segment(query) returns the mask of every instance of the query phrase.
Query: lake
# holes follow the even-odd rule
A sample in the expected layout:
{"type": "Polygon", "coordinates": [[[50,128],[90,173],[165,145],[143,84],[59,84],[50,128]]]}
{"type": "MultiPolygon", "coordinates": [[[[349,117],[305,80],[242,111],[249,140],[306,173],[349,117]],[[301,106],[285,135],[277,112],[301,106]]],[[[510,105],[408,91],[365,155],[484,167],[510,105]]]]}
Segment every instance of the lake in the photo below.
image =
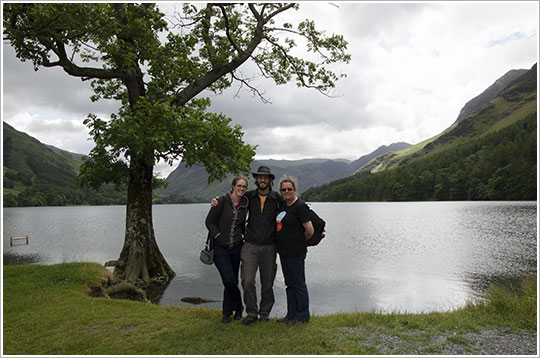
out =
{"type": "MultiPolygon", "coordinates": [[[[306,263],[306,274],[312,312],[316,315],[365,311],[414,313],[452,310],[464,306],[467,302],[481,299],[489,285],[496,282],[508,283],[537,272],[537,202],[409,202],[405,203],[314,203],[310,206],[327,221],[326,236],[318,247],[309,248],[306,263]]],[[[3,264],[50,264],[78,261],[104,262],[118,258],[124,240],[125,206],[3,208],[3,264]],[[18,241],[10,248],[10,236],[29,236],[29,244],[18,241]]],[[[157,242],[166,259],[177,274],[165,291],[158,304],[190,306],[179,300],[186,295],[221,300],[222,286],[216,267],[203,265],[197,258],[207,236],[204,221],[210,204],[154,205],[154,226],[157,242]]],[[[286,312],[285,286],[278,258],[278,272],[275,284],[276,302],[271,317],[282,317],[286,312]]],[[[205,306],[220,308],[220,301],[205,306]]]]}

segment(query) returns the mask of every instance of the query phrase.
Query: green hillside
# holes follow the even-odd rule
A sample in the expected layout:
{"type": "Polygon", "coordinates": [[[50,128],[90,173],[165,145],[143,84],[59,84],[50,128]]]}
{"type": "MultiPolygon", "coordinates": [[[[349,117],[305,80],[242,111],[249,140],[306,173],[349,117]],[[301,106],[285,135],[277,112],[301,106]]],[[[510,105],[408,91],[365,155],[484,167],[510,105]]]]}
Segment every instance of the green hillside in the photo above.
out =
{"type": "Polygon", "coordinates": [[[536,152],[537,134],[536,111],[512,125],[505,128],[447,150],[393,169],[375,173],[364,172],[318,187],[313,188],[303,193],[302,198],[307,201],[391,201],[454,200],[536,200],[537,192],[537,159],[536,152]]]}
{"type": "Polygon", "coordinates": [[[437,136],[423,141],[406,149],[375,158],[365,166],[358,171],[366,171],[374,173],[398,167],[414,160],[420,160],[430,155],[453,148],[473,139],[479,138],[489,133],[506,127],[513,124],[537,108],[537,95],[536,91],[537,75],[537,65],[535,64],[531,69],[512,81],[494,98],[485,104],[478,107],[437,136]]]}
{"type": "Polygon", "coordinates": [[[44,206],[87,205],[120,204],[125,203],[125,194],[114,191],[111,187],[104,187],[99,191],[87,189],[80,189],[74,182],[81,164],[81,160],[65,151],[54,151],[34,138],[24,133],[18,131],[3,121],[3,203],[4,207],[19,206],[44,206]]]}
{"type": "Polygon", "coordinates": [[[309,190],[301,195],[305,201],[384,201],[413,200],[537,200],[537,72],[535,64],[532,69],[511,83],[492,100],[469,114],[439,135],[404,150],[377,157],[353,175],[309,190]]]}

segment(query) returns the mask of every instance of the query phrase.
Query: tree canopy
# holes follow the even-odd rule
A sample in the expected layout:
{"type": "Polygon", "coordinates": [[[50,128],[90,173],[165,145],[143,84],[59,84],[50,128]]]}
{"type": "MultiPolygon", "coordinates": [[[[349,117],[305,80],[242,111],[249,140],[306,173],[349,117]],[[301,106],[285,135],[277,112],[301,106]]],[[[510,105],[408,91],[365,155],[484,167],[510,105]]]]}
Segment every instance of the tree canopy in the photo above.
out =
{"type": "Polygon", "coordinates": [[[81,182],[97,187],[104,182],[123,183],[128,177],[128,159],[135,154],[148,156],[151,151],[154,165],[160,159],[170,163],[181,157],[189,165],[199,162],[205,165],[210,175],[210,180],[221,179],[229,172],[249,171],[248,164],[253,159],[255,147],[243,143],[241,127],[230,127],[230,119],[220,114],[208,113],[209,99],[196,97],[205,90],[219,92],[238,82],[262,96],[250,82],[236,70],[248,60],[256,64],[262,76],[273,79],[277,85],[294,80],[298,86],[309,87],[326,94],[332,89],[339,76],[325,67],[331,63],[351,60],[346,51],[346,42],[341,35],[328,36],[316,29],[313,21],[302,21],[295,29],[291,23],[276,24],[278,15],[289,10],[298,10],[299,5],[291,3],[239,4],[183,4],[167,22],[165,16],[155,4],[86,3],[40,4],[4,4],[4,37],[8,39],[21,60],[31,60],[36,68],[61,66],[67,74],[91,81],[94,92],[92,100],[113,99],[121,101],[122,105],[119,112],[104,120],[90,114],[85,122],[96,144],[87,163],[81,168],[81,182]],[[305,49],[318,55],[322,59],[318,63],[291,55],[297,44],[292,35],[306,40],[305,49]]]}
{"type": "Polygon", "coordinates": [[[256,88],[237,69],[248,61],[253,62],[261,75],[272,79],[279,85],[293,80],[299,86],[313,88],[325,94],[332,89],[339,76],[327,68],[332,63],[349,61],[351,56],[346,53],[347,42],[339,35],[327,36],[316,28],[312,21],[306,20],[294,26],[289,23],[277,23],[280,14],[290,10],[298,10],[299,5],[292,3],[233,4],[229,3],[184,3],[169,22],[155,3],[63,3],[3,3],[4,39],[9,40],[19,59],[32,61],[36,70],[42,67],[61,67],[68,75],[91,81],[94,93],[91,100],[110,99],[119,101],[121,107],[106,120],[91,113],[85,121],[96,144],[80,169],[79,183],[97,188],[106,183],[127,187],[126,236],[120,258],[111,263],[115,268],[115,276],[123,281],[147,283],[151,281],[166,283],[175,275],[158,249],[152,222],[152,190],[156,182],[153,177],[153,167],[160,159],[170,163],[180,158],[189,165],[202,162],[209,174],[209,180],[221,179],[228,173],[248,172],[256,147],[243,142],[240,126],[230,126],[231,119],[223,115],[209,112],[210,100],[201,95],[206,90],[218,93],[238,82],[260,95],[256,88]],[[297,45],[293,37],[304,39],[309,56],[299,57],[294,55],[297,45]],[[317,62],[304,57],[316,57],[317,62]]]}

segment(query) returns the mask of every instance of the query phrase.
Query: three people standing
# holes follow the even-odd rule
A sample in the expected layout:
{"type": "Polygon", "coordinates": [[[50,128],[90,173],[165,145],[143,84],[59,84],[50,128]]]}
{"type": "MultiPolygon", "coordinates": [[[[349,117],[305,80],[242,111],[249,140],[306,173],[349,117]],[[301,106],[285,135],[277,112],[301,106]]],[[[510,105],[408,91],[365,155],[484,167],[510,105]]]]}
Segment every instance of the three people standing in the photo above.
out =
{"type": "MultiPolygon", "coordinates": [[[[235,190],[235,181],[230,198],[234,205],[233,193],[236,193],[239,213],[236,219],[230,215],[220,220],[230,224],[219,228],[231,237],[233,231],[237,233],[242,232],[232,228],[245,219],[246,208],[249,214],[243,244],[234,244],[227,253],[230,258],[230,269],[220,269],[218,265],[222,267],[229,266],[218,262],[218,256],[223,256],[223,250],[218,245],[215,254],[215,261],[225,286],[222,322],[229,322],[234,310],[234,319],[241,319],[241,308],[238,304],[238,269],[237,262],[241,261],[241,275],[244,300],[247,316],[241,323],[248,325],[258,321],[268,321],[270,313],[275,301],[273,287],[277,269],[276,258],[279,251],[286,286],[287,300],[287,316],[277,321],[291,324],[309,321],[309,301],[305,277],[305,260],[307,249],[305,241],[313,235],[313,229],[306,204],[296,196],[297,184],[293,177],[284,177],[280,183],[281,196],[272,189],[272,182],[275,178],[268,167],[262,166],[253,174],[257,189],[243,193],[235,190]],[[261,285],[261,295],[260,304],[257,299],[256,274],[259,270],[261,285]],[[236,277],[236,281],[232,279],[225,280],[223,276],[236,277]],[[226,306],[225,297],[231,292],[226,306]],[[222,271],[227,272],[232,275],[224,275],[222,271]]],[[[207,218],[207,225],[211,234],[216,232],[216,225],[209,225],[211,213],[215,223],[216,212],[230,199],[226,196],[212,201],[212,207],[207,218]]],[[[219,235],[214,233],[218,243],[226,241],[219,235]]],[[[228,241],[229,245],[237,242],[237,237],[228,241]]],[[[243,178],[243,182],[247,188],[247,179],[243,178]]]]}

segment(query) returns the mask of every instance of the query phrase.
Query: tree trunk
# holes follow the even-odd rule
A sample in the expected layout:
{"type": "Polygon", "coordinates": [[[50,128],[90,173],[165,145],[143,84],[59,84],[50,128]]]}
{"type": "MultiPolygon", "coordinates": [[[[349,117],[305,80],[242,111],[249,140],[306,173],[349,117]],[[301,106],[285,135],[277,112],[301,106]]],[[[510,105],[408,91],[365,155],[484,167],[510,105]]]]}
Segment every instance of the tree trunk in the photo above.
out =
{"type": "Polygon", "coordinates": [[[175,275],[158,248],[154,233],[152,215],[152,189],[153,165],[142,159],[132,158],[131,161],[126,218],[125,242],[118,261],[122,265],[116,265],[114,272],[115,278],[128,281],[140,286],[147,287],[154,284],[167,284],[175,275]]]}

